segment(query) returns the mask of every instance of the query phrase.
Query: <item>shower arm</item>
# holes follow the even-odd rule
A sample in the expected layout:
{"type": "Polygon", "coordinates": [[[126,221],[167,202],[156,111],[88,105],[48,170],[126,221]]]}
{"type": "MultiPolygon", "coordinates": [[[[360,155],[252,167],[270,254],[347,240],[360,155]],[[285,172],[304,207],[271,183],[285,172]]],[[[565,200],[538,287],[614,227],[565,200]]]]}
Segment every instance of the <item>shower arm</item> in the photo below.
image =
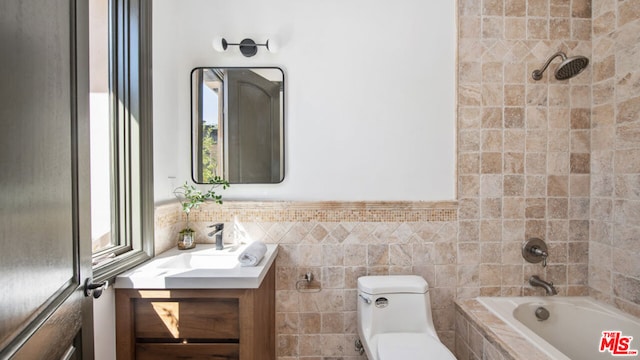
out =
{"type": "Polygon", "coordinates": [[[553,60],[557,57],[561,57],[564,61],[566,59],[566,55],[561,51],[554,53],[550,58],[549,58],[541,69],[535,70],[533,71],[532,76],[534,80],[539,80],[541,79],[544,72],[550,64],[552,60],[553,60]]]}

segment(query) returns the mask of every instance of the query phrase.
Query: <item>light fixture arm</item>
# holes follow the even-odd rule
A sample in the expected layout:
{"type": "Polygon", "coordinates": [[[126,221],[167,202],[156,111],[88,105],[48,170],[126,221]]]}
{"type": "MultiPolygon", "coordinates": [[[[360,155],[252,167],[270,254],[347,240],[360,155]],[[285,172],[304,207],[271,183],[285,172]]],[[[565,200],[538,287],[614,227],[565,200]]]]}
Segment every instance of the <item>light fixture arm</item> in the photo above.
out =
{"type": "Polygon", "coordinates": [[[556,58],[557,57],[561,57],[563,61],[567,58],[565,53],[560,51],[551,56],[546,62],[542,68],[538,70],[534,70],[532,74],[532,78],[537,81],[541,79],[542,77],[544,72],[550,64],[552,60],[556,58]]]}
{"type": "Polygon", "coordinates": [[[256,55],[258,47],[262,46],[266,48],[269,52],[275,52],[275,43],[271,40],[267,40],[264,44],[256,43],[253,39],[247,38],[243,39],[240,43],[230,43],[224,38],[219,37],[213,40],[213,45],[214,49],[221,52],[226,51],[229,46],[238,46],[242,54],[246,57],[251,57],[256,55]]]}

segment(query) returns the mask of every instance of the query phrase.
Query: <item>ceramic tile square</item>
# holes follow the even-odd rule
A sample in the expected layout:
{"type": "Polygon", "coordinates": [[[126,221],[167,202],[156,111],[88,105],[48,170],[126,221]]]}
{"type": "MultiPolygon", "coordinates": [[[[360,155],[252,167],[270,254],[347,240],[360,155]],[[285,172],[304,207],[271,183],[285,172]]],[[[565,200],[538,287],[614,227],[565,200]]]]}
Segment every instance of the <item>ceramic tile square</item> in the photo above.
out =
{"type": "Polygon", "coordinates": [[[527,0],[527,15],[534,17],[548,17],[549,0],[527,0]]]}
{"type": "Polygon", "coordinates": [[[504,154],[504,166],[503,170],[504,174],[524,174],[524,155],[525,154],[521,153],[508,152],[504,154]]]}
{"type": "Polygon", "coordinates": [[[549,35],[550,39],[556,40],[565,39],[571,39],[571,23],[569,19],[560,19],[550,19],[549,28],[550,30],[549,35]]]}
{"type": "Polygon", "coordinates": [[[484,107],[482,110],[482,128],[486,129],[495,128],[501,129],[503,120],[502,119],[502,107],[484,107]]]}
{"type": "Polygon", "coordinates": [[[571,13],[572,17],[585,18],[591,18],[591,0],[574,0],[570,3],[572,3],[572,9],[571,13]]]}
{"type": "Polygon", "coordinates": [[[547,39],[549,36],[549,24],[547,19],[529,18],[527,22],[527,39],[547,39]]]}
{"type": "MultiPolygon", "coordinates": [[[[524,128],[525,122],[525,112],[524,108],[520,107],[506,107],[504,110],[504,128],[524,128]]],[[[518,104],[523,102],[519,101],[512,101],[512,104],[518,104]]]]}
{"type": "MultiPolygon", "coordinates": [[[[504,35],[505,39],[509,39],[513,40],[525,38],[526,36],[526,18],[505,18],[504,31],[504,35]]],[[[509,80],[506,81],[509,82],[509,80]]]]}
{"type": "Polygon", "coordinates": [[[494,174],[501,173],[502,169],[502,153],[487,153],[481,153],[481,173],[485,174],[489,174],[493,173],[494,174]]]}
{"type": "Polygon", "coordinates": [[[506,152],[524,152],[525,148],[525,144],[526,132],[522,129],[505,129],[503,139],[503,150],[506,152]]]}
{"type": "Polygon", "coordinates": [[[482,17],[482,39],[499,39],[503,38],[504,34],[504,29],[502,17],[482,17]]]}

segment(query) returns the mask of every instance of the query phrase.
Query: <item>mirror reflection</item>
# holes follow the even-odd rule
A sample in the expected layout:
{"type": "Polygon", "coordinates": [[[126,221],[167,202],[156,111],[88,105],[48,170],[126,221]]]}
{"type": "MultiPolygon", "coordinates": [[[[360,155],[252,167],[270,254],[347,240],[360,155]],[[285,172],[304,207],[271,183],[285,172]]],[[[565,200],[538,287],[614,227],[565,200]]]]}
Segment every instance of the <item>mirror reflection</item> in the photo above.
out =
{"type": "Polygon", "coordinates": [[[208,183],[216,176],[221,176],[232,184],[251,183],[280,183],[284,177],[284,74],[280,68],[209,68],[195,68],[191,75],[192,93],[192,178],[197,183],[208,183]]]}

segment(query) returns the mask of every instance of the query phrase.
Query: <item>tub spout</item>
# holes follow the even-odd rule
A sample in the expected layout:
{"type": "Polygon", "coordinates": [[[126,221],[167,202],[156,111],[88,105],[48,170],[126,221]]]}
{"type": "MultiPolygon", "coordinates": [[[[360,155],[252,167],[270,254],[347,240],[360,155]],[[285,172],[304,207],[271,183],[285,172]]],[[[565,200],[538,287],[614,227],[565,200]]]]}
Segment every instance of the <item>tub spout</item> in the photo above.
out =
{"type": "Polygon", "coordinates": [[[541,279],[536,275],[532,275],[529,280],[529,284],[532,286],[537,287],[543,287],[545,290],[548,296],[557,295],[557,291],[552,282],[547,282],[541,279]]]}

